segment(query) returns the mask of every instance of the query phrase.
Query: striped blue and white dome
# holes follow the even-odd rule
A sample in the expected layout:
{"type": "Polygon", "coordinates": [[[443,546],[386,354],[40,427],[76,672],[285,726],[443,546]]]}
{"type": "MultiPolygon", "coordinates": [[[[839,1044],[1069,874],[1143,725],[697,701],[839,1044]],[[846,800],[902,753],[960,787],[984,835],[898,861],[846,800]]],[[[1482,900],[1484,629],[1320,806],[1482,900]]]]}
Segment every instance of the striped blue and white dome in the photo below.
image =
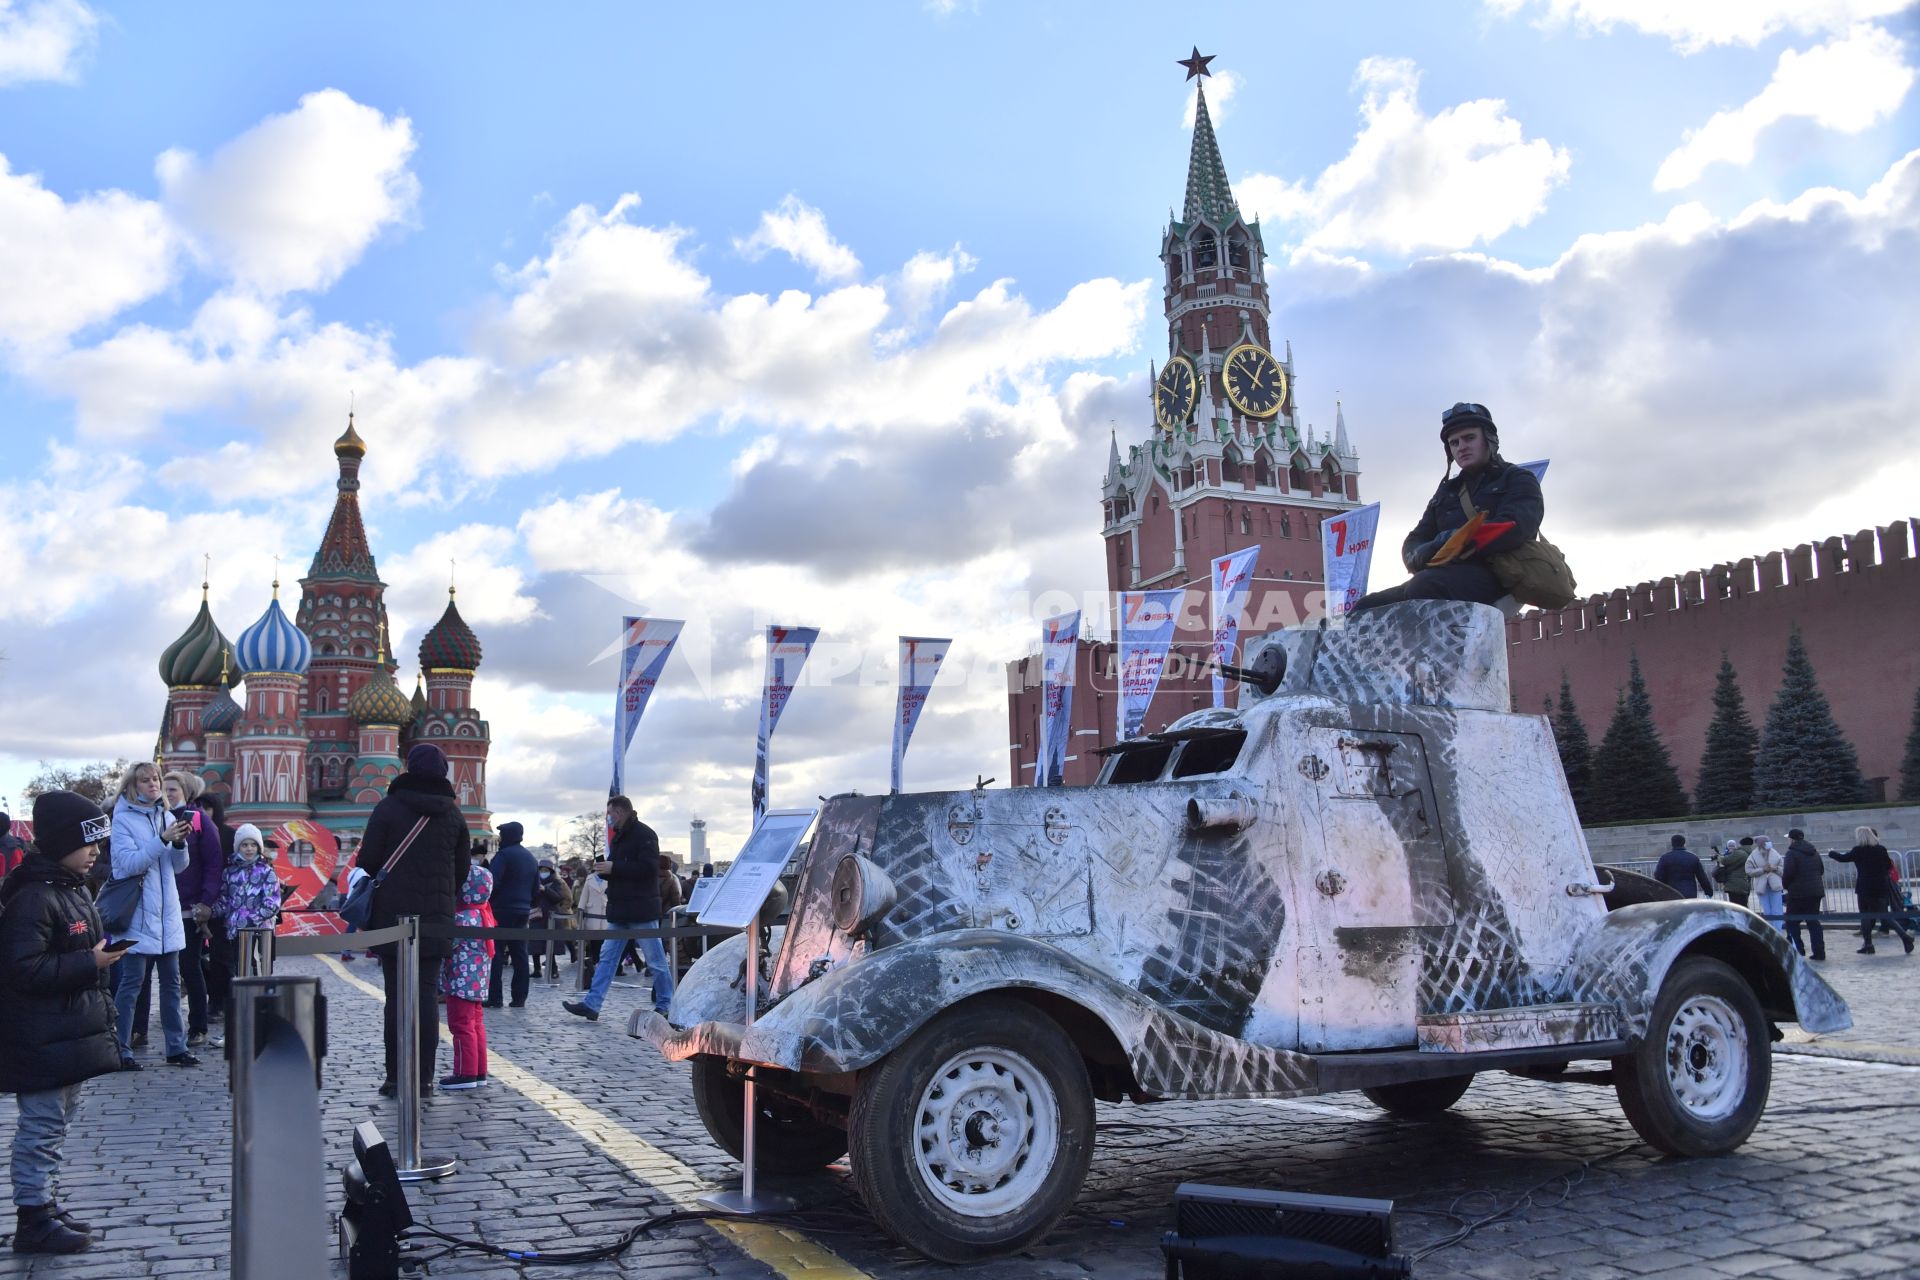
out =
{"type": "Polygon", "coordinates": [[[310,640],[286,616],[277,597],[277,582],[275,597],[260,618],[240,635],[234,646],[234,658],[241,671],[249,675],[265,672],[305,674],[312,656],[310,640]]]}

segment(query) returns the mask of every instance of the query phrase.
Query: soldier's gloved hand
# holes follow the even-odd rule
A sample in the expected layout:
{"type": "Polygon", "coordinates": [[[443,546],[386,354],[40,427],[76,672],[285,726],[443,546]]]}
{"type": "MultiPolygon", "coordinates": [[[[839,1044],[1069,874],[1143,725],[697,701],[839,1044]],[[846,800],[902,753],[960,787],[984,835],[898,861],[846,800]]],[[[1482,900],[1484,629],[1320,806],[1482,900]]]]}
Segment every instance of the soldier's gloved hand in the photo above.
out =
{"type": "Polygon", "coordinates": [[[1443,534],[1417,546],[1406,556],[1406,567],[1411,572],[1417,572],[1424,568],[1431,559],[1447,541],[1447,535],[1443,534]]]}

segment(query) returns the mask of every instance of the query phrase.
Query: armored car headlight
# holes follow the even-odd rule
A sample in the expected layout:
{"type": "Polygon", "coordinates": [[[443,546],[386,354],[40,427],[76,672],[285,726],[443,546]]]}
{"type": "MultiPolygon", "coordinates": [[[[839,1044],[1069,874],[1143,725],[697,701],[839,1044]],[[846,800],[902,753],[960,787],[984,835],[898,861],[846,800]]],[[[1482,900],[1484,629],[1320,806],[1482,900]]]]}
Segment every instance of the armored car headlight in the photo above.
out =
{"type": "Polygon", "coordinates": [[[862,937],[897,903],[897,891],[890,877],[871,861],[856,854],[848,854],[840,860],[834,872],[831,883],[832,916],[835,927],[851,937],[862,937]]]}

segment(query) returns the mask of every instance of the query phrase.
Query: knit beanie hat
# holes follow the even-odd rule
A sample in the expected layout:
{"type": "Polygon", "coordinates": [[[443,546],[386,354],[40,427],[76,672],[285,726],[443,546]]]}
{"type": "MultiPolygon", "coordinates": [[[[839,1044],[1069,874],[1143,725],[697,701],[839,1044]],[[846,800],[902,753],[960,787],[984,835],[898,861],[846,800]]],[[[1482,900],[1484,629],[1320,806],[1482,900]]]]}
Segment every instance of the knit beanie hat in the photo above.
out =
{"type": "Polygon", "coordinates": [[[267,846],[259,827],[250,823],[243,823],[236,829],[234,839],[234,848],[237,854],[240,845],[247,840],[252,840],[257,844],[264,856],[267,846]]]}
{"type": "Polygon", "coordinates": [[[107,840],[111,829],[111,820],[95,803],[85,797],[69,791],[55,790],[43,793],[35,798],[33,808],[35,843],[45,857],[58,861],[83,846],[107,840]]]}
{"type": "Polygon", "coordinates": [[[448,776],[448,765],[444,753],[436,746],[429,742],[417,743],[409,749],[406,759],[406,771],[415,775],[443,779],[448,776]]]}

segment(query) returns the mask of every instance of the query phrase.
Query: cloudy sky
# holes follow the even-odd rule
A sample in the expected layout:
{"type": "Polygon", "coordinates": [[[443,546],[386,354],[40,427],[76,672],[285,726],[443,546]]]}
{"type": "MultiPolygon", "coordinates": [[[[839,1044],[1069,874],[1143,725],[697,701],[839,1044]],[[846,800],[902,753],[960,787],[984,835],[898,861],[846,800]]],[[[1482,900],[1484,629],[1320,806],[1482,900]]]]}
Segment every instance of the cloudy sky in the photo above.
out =
{"type": "Polygon", "coordinates": [[[1293,342],[1303,416],[1328,428],[1337,394],[1389,529],[1411,522],[1441,468],[1436,411],[1459,397],[1492,405],[1510,453],[1554,458],[1548,529],[1595,591],[1910,515],[1920,465],[1920,107],[1920,18],[1905,0],[1472,0],[1327,6],[1222,3],[1190,16],[1163,4],[992,0],[806,5],[118,5],[109,0],[0,0],[0,405],[9,499],[0,529],[0,795],[17,797],[36,763],[149,751],[165,696],[154,661],[194,611],[206,552],[217,621],[233,637],[265,607],[277,553],[297,578],[324,528],[349,397],[369,447],[362,501],[407,663],[444,602],[450,562],[486,651],[475,700],[493,724],[493,808],[543,837],[606,794],[613,664],[602,655],[624,612],[688,618],[687,638],[633,746],[628,785],[671,848],[700,813],[725,853],[745,830],[765,622],[819,625],[827,638],[774,743],[774,803],[885,785],[895,635],[958,638],[909,759],[910,786],[950,786],[1007,773],[1004,663],[1032,646],[1038,616],[1101,589],[1098,489],[1110,429],[1126,444],[1147,434],[1146,362],[1163,354],[1154,257],[1168,208],[1181,200],[1192,103],[1174,61],[1195,44],[1217,56],[1209,100],[1237,197],[1265,226],[1277,335],[1293,342]]]}

